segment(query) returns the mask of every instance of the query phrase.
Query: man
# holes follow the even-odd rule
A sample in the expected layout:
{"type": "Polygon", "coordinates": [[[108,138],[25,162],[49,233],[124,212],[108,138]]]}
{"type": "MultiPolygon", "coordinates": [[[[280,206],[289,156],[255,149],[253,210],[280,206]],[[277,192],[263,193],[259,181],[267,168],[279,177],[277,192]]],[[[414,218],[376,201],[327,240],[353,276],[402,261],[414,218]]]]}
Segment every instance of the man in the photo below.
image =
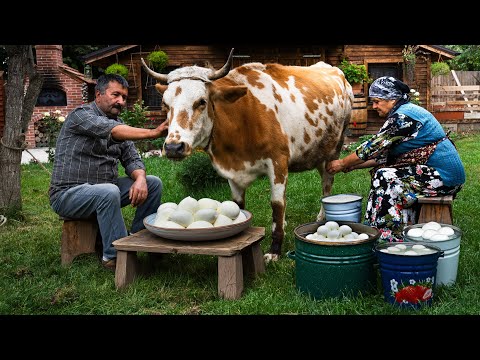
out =
{"type": "Polygon", "coordinates": [[[72,218],[87,218],[93,215],[97,217],[103,248],[102,265],[109,270],[116,270],[116,251],[111,242],[128,235],[121,208],[129,204],[137,208],[130,231],[134,233],[144,228],[143,218],[157,211],[161,201],[162,185],[160,178],[146,174],[145,166],[132,140],[153,139],[166,135],[168,125],[166,121],[153,129],[136,128],[124,124],[118,116],[126,104],[129,83],[121,75],[107,74],[99,77],[95,89],[95,101],[78,107],[68,115],[57,138],[53,171],[49,191],[51,208],[60,216],[72,218]],[[118,178],[118,165],[119,161],[124,168],[127,176],[118,178]]]}

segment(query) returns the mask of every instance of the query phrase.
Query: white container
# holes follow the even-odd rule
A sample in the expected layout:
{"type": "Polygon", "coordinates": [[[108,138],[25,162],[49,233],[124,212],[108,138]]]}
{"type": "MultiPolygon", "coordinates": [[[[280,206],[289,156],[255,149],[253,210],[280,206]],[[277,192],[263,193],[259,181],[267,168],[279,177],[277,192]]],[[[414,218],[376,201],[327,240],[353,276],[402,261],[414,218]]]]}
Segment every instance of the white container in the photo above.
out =
{"type": "Polygon", "coordinates": [[[462,232],[459,228],[449,224],[439,224],[442,226],[449,227],[454,230],[454,234],[449,236],[449,240],[444,240],[436,241],[425,239],[421,237],[414,237],[406,235],[411,228],[421,228],[426,224],[422,223],[405,227],[403,231],[405,241],[418,242],[436,246],[444,251],[444,256],[439,258],[438,260],[436,285],[445,285],[449,286],[454,284],[456,281],[458,269],[460,247],[460,243],[462,232]]]}
{"type": "Polygon", "coordinates": [[[355,194],[339,194],[327,196],[322,198],[322,203],[325,211],[326,221],[350,221],[358,223],[362,222],[361,221],[362,209],[362,196],[355,194]]]}

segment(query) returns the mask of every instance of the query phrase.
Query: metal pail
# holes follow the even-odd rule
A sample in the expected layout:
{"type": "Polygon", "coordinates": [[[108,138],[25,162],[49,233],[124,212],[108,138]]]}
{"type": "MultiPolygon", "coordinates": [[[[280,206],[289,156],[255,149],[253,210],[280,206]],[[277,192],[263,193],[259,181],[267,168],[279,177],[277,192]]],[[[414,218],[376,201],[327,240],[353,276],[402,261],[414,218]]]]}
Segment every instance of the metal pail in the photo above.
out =
{"type": "Polygon", "coordinates": [[[438,259],[444,252],[437,247],[423,243],[405,242],[390,242],[376,245],[375,250],[378,260],[385,301],[401,308],[419,308],[426,305],[431,305],[434,295],[433,288],[435,287],[438,259]],[[423,245],[426,250],[426,253],[416,253],[416,255],[411,255],[405,254],[405,251],[413,251],[412,245],[423,245]],[[390,252],[389,247],[400,249],[400,245],[407,248],[397,252],[390,252]]]}
{"type": "Polygon", "coordinates": [[[327,196],[322,198],[322,203],[325,213],[325,218],[328,222],[329,220],[336,221],[349,221],[359,223],[361,222],[362,208],[362,196],[357,194],[339,194],[327,196]]]}
{"type": "Polygon", "coordinates": [[[307,235],[315,232],[319,226],[325,224],[326,220],[300,225],[294,229],[295,239],[295,250],[287,253],[288,257],[295,260],[296,286],[299,291],[310,295],[316,299],[331,297],[339,297],[376,291],[377,279],[377,273],[374,265],[376,261],[373,249],[374,244],[379,235],[377,230],[366,225],[350,222],[338,222],[339,225],[348,225],[356,232],[369,234],[369,239],[359,240],[349,240],[334,242],[305,239],[307,235]]]}
{"type": "Polygon", "coordinates": [[[406,226],[403,232],[405,241],[419,242],[426,243],[433,245],[443,250],[445,256],[439,258],[437,267],[436,286],[444,285],[448,286],[453,285],[456,281],[458,269],[460,249],[460,241],[462,236],[462,232],[459,228],[449,224],[439,224],[443,227],[449,227],[454,230],[454,234],[450,236],[448,240],[435,241],[418,237],[408,236],[407,234],[410,229],[415,228],[420,228],[425,224],[415,224],[417,225],[406,226]]]}

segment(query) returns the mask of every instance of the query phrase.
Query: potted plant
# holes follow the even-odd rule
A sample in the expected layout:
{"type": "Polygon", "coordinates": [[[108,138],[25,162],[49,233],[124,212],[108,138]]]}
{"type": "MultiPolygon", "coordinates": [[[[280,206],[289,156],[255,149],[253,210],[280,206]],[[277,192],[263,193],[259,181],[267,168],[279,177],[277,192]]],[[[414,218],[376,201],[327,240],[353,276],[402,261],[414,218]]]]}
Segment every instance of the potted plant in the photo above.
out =
{"type": "Polygon", "coordinates": [[[168,55],[163,51],[159,50],[151,52],[147,57],[147,60],[151,63],[153,67],[156,71],[161,72],[167,65],[169,60],[168,55]]]}
{"type": "Polygon", "coordinates": [[[112,64],[105,69],[105,74],[116,74],[120,75],[125,78],[127,78],[128,74],[128,69],[125,65],[116,63],[112,64]]]}
{"type": "Polygon", "coordinates": [[[358,93],[363,92],[363,83],[369,83],[373,80],[369,76],[365,65],[352,63],[345,59],[344,58],[338,67],[343,71],[347,80],[352,86],[354,93],[358,93]]]}

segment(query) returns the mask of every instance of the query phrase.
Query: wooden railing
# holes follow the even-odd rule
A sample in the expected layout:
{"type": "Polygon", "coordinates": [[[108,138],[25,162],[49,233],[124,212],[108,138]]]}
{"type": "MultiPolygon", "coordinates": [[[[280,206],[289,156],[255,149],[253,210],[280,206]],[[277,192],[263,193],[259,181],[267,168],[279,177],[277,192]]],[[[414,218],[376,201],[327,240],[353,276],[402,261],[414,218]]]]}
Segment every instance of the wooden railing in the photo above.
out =
{"type": "Polygon", "coordinates": [[[434,86],[432,89],[432,103],[433,111],[439,112],[448,111],[460,111],[465,113],[464,116],[465,119],[472,118],[480,118],[480,85],[467,85],[465,86],[434,86]]]}
{"type": "Polygon", "coordinates": [[[480,73],[476,71],[456,71],[452,70],[450,74],[437,76],[432,79],[431,94],[431,110],[435,112],[443,112],[452,111],[464,113],[464,119],[480,119],[480,87],[479,83],[480,77],[480,73]]]}

